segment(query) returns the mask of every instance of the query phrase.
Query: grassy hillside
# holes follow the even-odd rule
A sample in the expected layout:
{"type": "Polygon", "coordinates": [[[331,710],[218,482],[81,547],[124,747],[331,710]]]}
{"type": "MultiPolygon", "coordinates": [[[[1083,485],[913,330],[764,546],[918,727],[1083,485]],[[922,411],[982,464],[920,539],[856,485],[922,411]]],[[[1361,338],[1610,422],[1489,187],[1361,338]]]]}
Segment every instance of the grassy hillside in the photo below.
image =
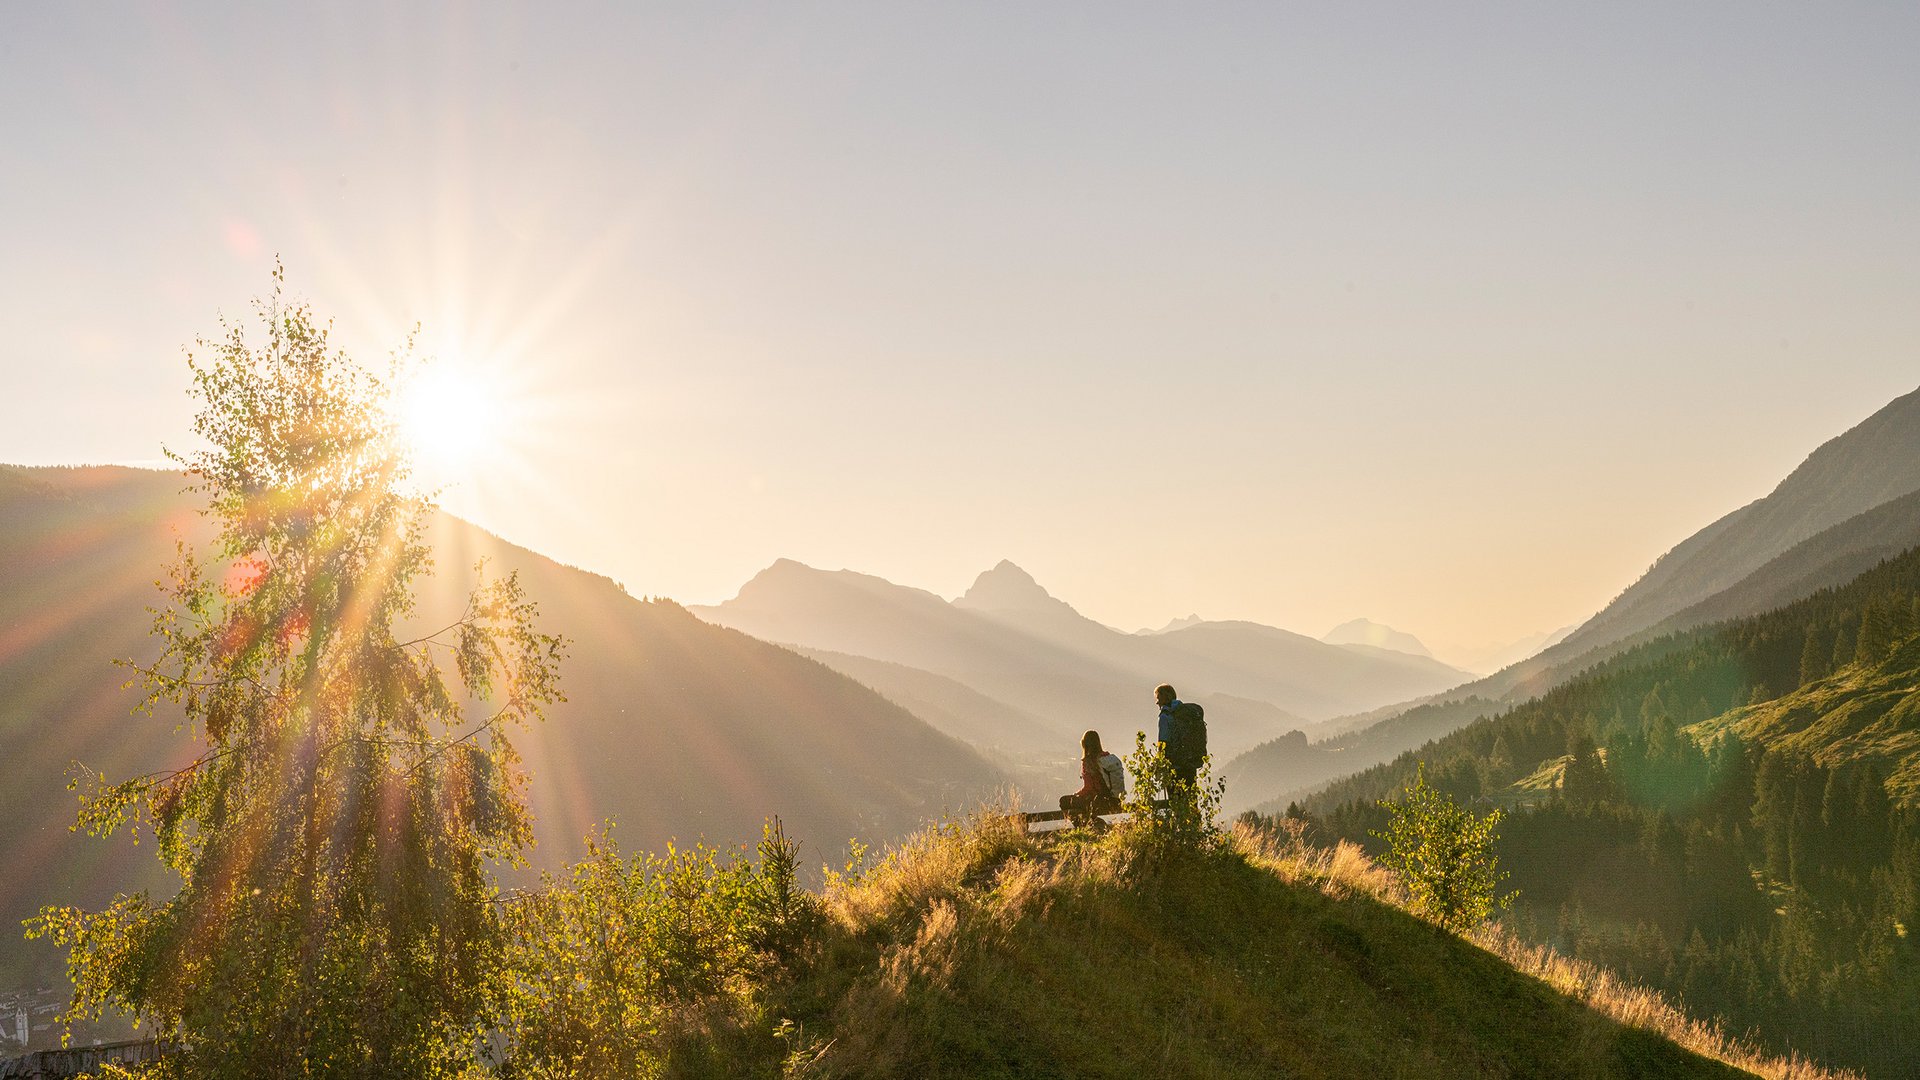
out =
{"type": "Polygon", "coordinates": [[[1689,733],[1703,742],[1713,742],[1726,732],[1779,753],[1804,757],[1830,770],[1851,765],[1871,767],[1893,802],[1908,807],[1920,807],[1920,635],[1914,635],[1878,663],[1854,663],[1781,697],[1733,710],[1692,727],[1689,733]]]}
{"type": "MultiPolygon", "coordinates": [[[[1830,1075],[1801,1064],[1762,1058],[1598,970],[1521,946],[1494,930],[1471,942],[1446,933],[1396,907],[1392,882],[1351,844],[1321,851],[1288,836],[1238,829],[1214,851],[1153,851],[1125,827],[1098,839],[1083,833],[1027,838],[1009,818],[989,813],[915,836],[864,873],[838,879],[814,902],[819,923],[806,937],[772,957],[727,950],[730,923],[712,919],[702,954],[740,957],[734,972],[689,973],[687,985],[638,994],[597,958],[599,915],[576,921],[578,965],[556,989],[581,992],[522,1033],[523,1047],[550,1033],[549,1051],[606,1047],[672,1075],[859,1077],[1250,1077],[1715,1077],[1743,1075],[1807,1078],[1830,1075]]],[[[647,922],[641,910],[621,909],[620,924],[647,922]]],[[[633,876],[673,876],[655,863],[633,876]]]]}

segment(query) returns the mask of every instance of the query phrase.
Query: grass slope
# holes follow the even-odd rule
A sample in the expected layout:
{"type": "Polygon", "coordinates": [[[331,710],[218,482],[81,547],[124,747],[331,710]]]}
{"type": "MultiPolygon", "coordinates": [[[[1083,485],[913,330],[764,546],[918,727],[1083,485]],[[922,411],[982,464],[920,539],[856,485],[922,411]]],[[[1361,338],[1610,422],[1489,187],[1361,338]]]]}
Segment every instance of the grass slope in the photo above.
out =
{"type": "Polygon", "coordinates": [[[1151,854],[1123,830],[1099,840],[1074,832],[1046,840],[1022,836],[1008,818],[989,816],[917,835],[862,878],[831,884],[825,895],[829,925],[789,980],[763,987],[751,1016],[725,1032],[705,1023],[667,1054],[667,1074],[865,1077],[1357,1077],[1726,1077],[1748,1075],[1728,1060],[1777,1078],[1825,1076],[1801,1064],[1758,1060],[1643,992],[1621,987],[1604,974],[1489,933],[1479,944],[1451,935],[1395,906],[1389,878],[1350,844],[1322,851],[1241,828],[1213,853],[1151,854]],[[1667,1035],[1689,1036],[1697,1049],[1686,1049],[1667,1035]],[[777,1025],[785,1041],[763,1034],[777,1025]]]}
{"type": "Polygon", "coordinates": [[[1854,762],[1871,762],[1884,780],[1889,796],[1903,806],[1920,806],[1920,636],[1914,636],[1878,665],[1853,665],[1777,699],[1738,709],[1688,728],[1698,738],[1705,740],[1727,727],[1748,741],[1804,755],[1826,768],[1854,762]]]}

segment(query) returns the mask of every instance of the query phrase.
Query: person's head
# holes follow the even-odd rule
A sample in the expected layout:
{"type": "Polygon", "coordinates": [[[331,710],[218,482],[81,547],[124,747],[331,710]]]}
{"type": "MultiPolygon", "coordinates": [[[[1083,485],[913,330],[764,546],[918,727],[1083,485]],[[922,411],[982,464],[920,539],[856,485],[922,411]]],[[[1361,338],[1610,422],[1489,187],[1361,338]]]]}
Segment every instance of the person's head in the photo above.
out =
{"type": "Polygon", "coordinates": [[[1083,756],[1089,758],[1101,756],[1104,752],[1099,735],[1095,730],[1089,730],[1084,733],[1082,740],[1083,756]]]}
{"type": "Polygon", "coordinates": [[[1155,697],[1158,704],[1163,707],[1168,705],[1176,699],[1175,689],[1169,684],[1160,684],[1155,691],[1155,697]]]}

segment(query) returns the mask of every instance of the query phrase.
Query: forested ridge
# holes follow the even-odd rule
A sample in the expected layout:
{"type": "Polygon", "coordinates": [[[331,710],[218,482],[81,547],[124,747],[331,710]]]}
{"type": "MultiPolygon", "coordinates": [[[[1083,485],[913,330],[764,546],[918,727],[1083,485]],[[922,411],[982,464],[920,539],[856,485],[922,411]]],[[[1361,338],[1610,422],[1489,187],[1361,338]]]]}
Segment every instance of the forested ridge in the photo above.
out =
{"type": "Polygon", "coordinates": [[[1386,817],[1377,802],[1408,786],[1420,762],[1431,785],[1509,810],[1498,851],[1518,894],[1507,923],[1525,938],[1595,961],[1677,996],[1695,1013],[1718,1015],[1769,1043],[1880,1076],[1920,1076],[1920,959],[1913,930],[1920,915],[1920,548],[1879,564],[1849,583],[1769,613],[1650,641],[1537,698],[1334,785],[1290,811],[1328,833],[1372,844],[1386,817]]]}

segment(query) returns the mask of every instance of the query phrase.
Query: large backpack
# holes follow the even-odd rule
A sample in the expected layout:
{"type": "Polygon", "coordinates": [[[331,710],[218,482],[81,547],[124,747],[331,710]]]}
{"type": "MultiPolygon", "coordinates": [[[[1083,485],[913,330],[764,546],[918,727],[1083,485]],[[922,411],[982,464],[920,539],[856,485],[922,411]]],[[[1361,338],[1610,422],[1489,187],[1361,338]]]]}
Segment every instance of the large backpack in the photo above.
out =
{"type": "Polygon", "coordinates": [[[1206,728],[1203,708],[1195,702],[1181,702],[1173,714],[1172,738],[1167,754],[1169,761],[1177,768],[1183,770],[1197,770],[1206,754],[1206,728]]]}
{"type": "Polygon", "coordinates": [[[1109,794],[1117,799],[1125,794],[1125,769],[1120,757],[1108,751],[1100,757],[1097,762],[1109,794]]]}

